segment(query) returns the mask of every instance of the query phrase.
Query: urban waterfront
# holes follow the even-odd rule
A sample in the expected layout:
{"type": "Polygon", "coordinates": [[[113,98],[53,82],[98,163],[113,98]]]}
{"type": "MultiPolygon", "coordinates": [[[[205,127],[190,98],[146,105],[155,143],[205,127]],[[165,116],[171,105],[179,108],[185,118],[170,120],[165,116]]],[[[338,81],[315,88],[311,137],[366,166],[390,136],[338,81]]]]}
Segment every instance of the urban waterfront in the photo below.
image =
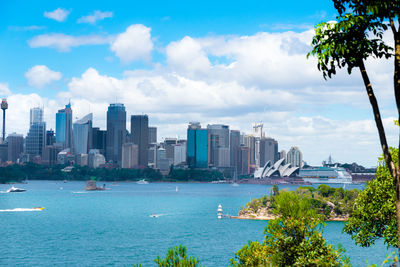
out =
{"type": "MultiPolygon", "coordinates": [[[[259,185],[242,185],[235,187],[229,184],[151,183],[146,185],[124,182],[115,185],[105,183],[111,190],[91,192],[84,191],[85,182],[28,181],[28,184],[18,186],[28,190],[24,193],[4,193],[11,185],[0,185],[0,220],[2,241],[7,243],[0,256],[0,265],[39,265],[43,266],[68,265],[94,266],[99,265],[132,265],[139,262],[147,266],[154,266],[153,258],[159,255],[163,257],[169,247],[181,244],[187,246],[189,254],[198,256],[203,266],[227,266],[234,253],[246,244],[248,240],[262,240],[264,228],[267,222],[263,221],[227,219],[218,220],[216,211],[218,204],[222,205],[225,214],[236,215],[240,208],[253,198],[259,197],[270,191],[271,186],[259,185]],[[10,212],[5,209],[45,207],[45,211],[30,211],[10,212]],[[158,218],[153,218],[152,214],[157,214],[158,218]]],[[[354,266],[364,266],[366,262],[380,264],[391,251],[381,242],[370,248],[357,247],[348,235],[342,234],[343,222],[328,222],[324,234],[328,242],[335,245],[341,243],[354,266]]],[[[346,189],[357,188],[361,189],[364,185],[346,185],[346,189]]],[[[298,186],[286,186],[280,185],[281,189],[294,190],[298,186]]]]}

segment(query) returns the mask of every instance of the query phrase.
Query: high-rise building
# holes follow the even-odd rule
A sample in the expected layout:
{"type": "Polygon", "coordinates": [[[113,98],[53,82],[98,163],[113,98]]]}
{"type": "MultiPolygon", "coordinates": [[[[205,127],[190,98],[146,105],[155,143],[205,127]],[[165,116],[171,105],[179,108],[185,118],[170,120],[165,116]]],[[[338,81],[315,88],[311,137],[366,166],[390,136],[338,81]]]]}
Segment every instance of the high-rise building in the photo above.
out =
{"type": "Polygon", "coordinates": [[[147,128],[149,129],[149,144],[152,144],[157,143],[157,127],[151,127],[147,128]]]}
{"type": "Polygon", "coordinates": [[[104,130],[100,130],[100,128],[98,127],[93,127],[92,130],[92,147],[89,148],[92,149],[98,149],[101,154],[105,154],[106,146],[106,133],[108,133],[104,130]]]}
{"type": "MultiPolygon", "coordinates": [[[[100,167],[100,166],[105,164],[105,157],[101,154],[100,153],[98,149],[90,149],[88,156],[88,166],[92,168],[96,168],[100,167]]],[[[122,147],[121,150],[122,152],[122,147]]]]}
{"type": "Polygon", "coordinates": [[[254,123],[253,126],[253,136],[260,139],[265,137],[265,133],[263,131],[263,124],[261,123],[254,123]]]}
{"type": "Polygon", "coordinates": [[[23,152],[23,142],[24,140],[23,135],[14,133],[7,136],[6,140],[8,144],[8,161],[15,162],[17,162],[23,152]]]}
{"type": "Polygon", "coordinates": [[[238,160],[237,173],[240,175],[245,175],[249,174],[250,168],[250,164],[249,166],[250,161],[249,158],[250,150],[248,147],[241,145],[238,149],[238,160]]]}
{"type": "Polygon", "coordinates": [[[165,138],[164,143],[164,147],[166,151],[166,158],[170,159],[171,162],[174,162],[174,151],[175,153],[174,147],[177,143],[177,138],[165,138]]]}
{"type": "Polygon", "coordinates": [[[256,141],[256,146],[259,153],[259,167],[263,167],[269,160],[271,164],[275,163],[279,158],[278,153],[278,143],[275,139],[271,138],[267,137],[269,138],[260,138],[262,139],[256,141]]]}
{"type": "Polygon", "coordinates": [[[239,158],[238,157],[238,150],[240,146],[240,131],[236,130],[231,130],[230,133],[230,166],[233,167],[238,167],[239,158]]]}
{"type": "Polygon", "coordinates": [[[281,150],[279,153],[279,159],[283,159],[282,158],[286,159],[286,151],[285,150],[281,150]]]}
{"type": "Polygon", "coordinates": [[[174,146],[174,159],[173,164],[176,165],[184,163],[186,160],[186,144],[179,143],[175,145],[174,146]]]}
{"type": "Polygon", "coordinates": [[[134,168],[138,167],[138,153],[139,153],[137,145],[132,143],[124,143],[122,149],[122,168],[134,168]]]}
{"type": "Polygon", "coordinates": [[[72,112],[71,105],[70,103],[66,105],[64,109],[59,110],[56,114],[56,143],[58,143],[61,147],[66,148],[73,148],[73,142],[72,121],[72,112]]]}
{"type": "Polygon", "coordinates": [[[43,154],[42,159],[42,163],[45,165],[52,166],[56,164],[57,164],[57,159],[58,153],[62,152],[61,151],[61,148],[57,146],[51,145],[47,146],[44,147],[42,154],[43,154]]]}
{"type": "Polygon", "coordinates": [[[209,136],[208,129],[202,129],[200,123],[196,122],[191,122],[188,127],[187,134],[187,163],[190,168],[207,168],[209,162],[208,158],[209,154],[209,136]]]}
{"type": "Polygon", "coordinates": [[[250,165],[256,166],[255,153],[255,148],[256,138],[252,135],[246,135],[244,139],[244,145],[249,148],[249,159],[250,165]]]}
{"type": "Polygon", "coordinates": [[[210,154],[209,158],[210,164],[216,167],[230,167],[230,161],[229,138],[229,126],[225,125],[216,124],[214,125],[208,125],[207,128],[209,132],[210,144],[210,148],[209,152],[210,154]]]}
{"type": "Polygon", "coordinates": [[[111,104],[108,108],[107,115],[107,123],[106,146],[106,157],[108,161],[112,161],[117,164],[121,166],[122,156],[122,146],[125,142],[126,138],[126,113],[125,106],[120,103],[111,104]]]}
{"type": "Polygon", "coordinates": [[[42,156],[42,151],[45,146],[46,138],[46,123],[44,122],[38,122],[32,124],[26,137],[26,141],[25,150],[26,154],[28,154],[34,156],[42,156]]]}
{"type": "Polygon", "coordinates": [[[74,138],[74,151],[75,155],[80,154],[87,154],[89,150],[92,146],[92,123],[93,117],[92,113],[90,113],[74,123],[73,126],[74,138]]]}
{"type": "Polygon", "coordinates": [[[131,130],[132,140],[134,144],[138,145],[139,153],[139,166],[143,167],[147,167],[148,165],[148,153],[149,139],[149,135],[148,116],[146,115],[132,115],[131,118],[131,130]]]}
{"type": "Polygon", "coordinates": [[[38,123],[43,122],[43,109],[39,107],[35,107],[30,109],[30,125],[32,125],[34,123],[38,123]]]}
{"type": "Polygon", "coordinates": [[[51,129],[46,131],[46,146],[50,146],[55,144],[54,143],[56,142],[55,134],[53,130],[51,129]]]}
{"type": "Polygon", "coordinates": [[[292,166],[293,167],[302,167],[303,157],[302,158],[302,153],[298,147],[296,146],[294,146],[290,148],[291,149],[287,152],[286,159],[286,163],[290,163],[292,166]]]}

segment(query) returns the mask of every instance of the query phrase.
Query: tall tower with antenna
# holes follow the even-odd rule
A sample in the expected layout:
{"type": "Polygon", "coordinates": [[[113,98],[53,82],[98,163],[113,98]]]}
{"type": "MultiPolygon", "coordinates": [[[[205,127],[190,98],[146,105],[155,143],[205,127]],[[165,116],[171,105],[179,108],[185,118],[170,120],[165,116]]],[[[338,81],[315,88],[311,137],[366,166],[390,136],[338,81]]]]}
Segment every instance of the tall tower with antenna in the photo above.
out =
{"type": "Polygon", "coordinates": [[[3,111],[3,125],[2,140],[4,144],[5,138],[5,119],[6,109],[8,109],[8,105],[7,100],[6,98],[3,98],[1,104],[1,108],[3,111]]]}

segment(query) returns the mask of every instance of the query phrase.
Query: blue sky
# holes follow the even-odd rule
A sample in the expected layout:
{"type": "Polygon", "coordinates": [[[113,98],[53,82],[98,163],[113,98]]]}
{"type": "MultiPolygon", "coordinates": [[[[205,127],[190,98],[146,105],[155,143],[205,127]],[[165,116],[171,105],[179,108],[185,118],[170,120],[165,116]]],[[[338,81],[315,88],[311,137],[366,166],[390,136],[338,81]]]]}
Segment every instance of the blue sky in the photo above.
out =
{"type": "MultiPolygon", "coordinates": [[[[185,137],[187,123],[197,119],[205,126],[209,123],[224,123],[248,133],[252,131],[252,122],[263,122],[267,135],[278,139],[281,149],[287,150],[293,145],[300,146],[307,162],[317,165],[331,153],[340,162],[359,162],[368,166],[375,165],[379,149],[378,138],[359,75],[347,76],[344,72],[326,83],[316,68],[315,61],[305,59],[311,39],[313,24],[334,19],[336,14],[331,1],[286,1],[284,5],[276,1],[71,1],[6,1],[1,1],[0,9],[0,93],[9,98],[10,114],[7,132],[27,133],[30,107],[43,106],[48,127],[54,128],[54,113],[71,99],[75,117],[81,117],[90,111],[94,113],[94,125],[105,127],[105,111],[108,104],[117,100],[126,104],[129,115],[148,113],[152,124],[159,127],[159,139],[177,135],[185,137]]],[[[390,140],[394,145],[396,130],[391,123],[394,109],[389,78],[391,67],[389,63],[370,61],[369,66],[377,89],[390,140]]]]}

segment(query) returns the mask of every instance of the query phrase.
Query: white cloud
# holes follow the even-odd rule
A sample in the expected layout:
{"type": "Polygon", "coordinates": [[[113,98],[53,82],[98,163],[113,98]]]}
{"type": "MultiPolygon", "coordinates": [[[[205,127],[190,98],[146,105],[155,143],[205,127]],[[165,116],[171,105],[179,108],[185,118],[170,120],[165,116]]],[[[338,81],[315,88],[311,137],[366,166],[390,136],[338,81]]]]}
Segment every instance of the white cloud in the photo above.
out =
{"type": "Polygon", "coordinates": [[[47,66],[43,65],[36,65],[28,70],[25,74],[26,79],[28,80],[28,84],[31,86],[39,88],[43,87],[51,82],[60,80],[62,76],[61,72],[58,72],[50,70],[47,66]]]}
{"type": "Polygon", "coordinates": [[[121,61],[125,63],[129,63],[133,61],[140,60],[149,61],[151,58],[151,52],[153,49],[153,44],[150,32],[152,29],[140,24],[136,24],[128,27],[125,32],[118,35],[116,39],[112,43],[110,48],[121,61]]]}
{"type": "Polygon", "coordinates": [[[97,21],[102,20],[106,18],[110,18],[113,17],[113,12],[108,12],[110,11],[103,12],[99,10],[95,10],[91,15],[84,16],[78,19],[77,23],[84,23],[95,24],[97,21]]]}
{"type": "Polygon", "coordinates": [[[70,12],[70,11],[61,8],[57,8],[56,10],[49,12],[44,12],[44,16],[48,18],[53,19],[59,22],[62,22],[66,20],[70,12]]]}
{"type": "Polygon", "coordinates": [[[55,49],[62,52],[66,52],[70,51],[72,47],[75,47],[85,45],[98,45],[107,44],[111,42],[111,37],[107,36],[92,35],[86,36],[74,36],[63,34],[58,34],[52,33],[54,34],[45,34],[36,36],[28,41],[29,46],[33,48],[43,47],[47,47],[55,49]]]}
{"type": "Polygon", "coordinates": [[[11,92],[7,83],[0,83],[0,98],[3,97],[4,97],[11,94],[11,92]]]}

